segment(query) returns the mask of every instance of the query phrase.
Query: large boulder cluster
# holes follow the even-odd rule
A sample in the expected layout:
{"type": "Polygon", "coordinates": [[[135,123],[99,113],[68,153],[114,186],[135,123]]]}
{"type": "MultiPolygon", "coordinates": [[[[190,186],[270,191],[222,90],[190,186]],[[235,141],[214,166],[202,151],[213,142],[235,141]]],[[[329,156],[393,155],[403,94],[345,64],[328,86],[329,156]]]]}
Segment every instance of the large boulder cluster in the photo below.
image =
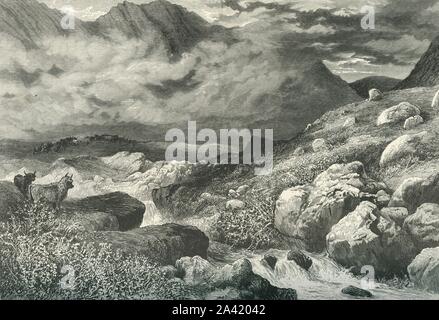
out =
{"type": "Polygon", "coordinates": [[[386,186],[367,177],[362,163],[354,162],[345,165],[339,164],[333,165],[317,177],[312,184],[293,187],[282,192],[276,203],[275,217],[274,222],[276,228],[283,234],[303,240],[307,247],[312,250],[321,250],[325,245],[325,237],[330,231],[332,226],[339,222],[344,216],[356,208],[361,201],[368,199],[380,190],[385,189],[386,186]]]}

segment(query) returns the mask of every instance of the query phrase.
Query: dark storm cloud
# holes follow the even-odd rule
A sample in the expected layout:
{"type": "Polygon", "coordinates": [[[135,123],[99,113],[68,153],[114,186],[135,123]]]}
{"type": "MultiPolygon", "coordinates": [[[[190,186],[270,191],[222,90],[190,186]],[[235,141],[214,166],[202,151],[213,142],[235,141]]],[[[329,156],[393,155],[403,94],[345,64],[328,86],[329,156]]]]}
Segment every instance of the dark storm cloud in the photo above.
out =
{"type": "Polygon", "coordinates": [[[271,23],[272,28],[276,28],[283,23],[285,32],[280,35],[280,49],[285,57],[298,56],[302,55],[313,56],[317,59],[323,59],[337,61],[347,53],[352,53],[347,61],[341,61],[343,65],[355,64],[360,61],[377,66],[382,65],[392,65],[405,67],[407,72],[426,50],[430,41],[439,35],[439,5],[437,0],[395,0],[383,1],[375,6],[376,13],[375,20],[376,28],[372,30],[363,30],[360,23],[365,14],[360,13],[361,1],[355,10],[343,7],[344,3],[336,0],[332,2],[333,7],[313,10],[296,9],[297,2],[267,2],[255,1],[250,3],[237,0],[227,0],[224,4],[240,12],[251,12],[263,8],[267,10],[263,16],[272,18],[271,23]],[[326,33],[312,32],[314,26],[325,27],[334,31],[326,33]],[[284,26],[289,24],[305,31],[303,32],[294,27],[290,30],[284,26]],[[292,13],[294,17],[284,17],[285,13],[292,13]],[[344,8],[349,10],[345,13],[339,11],[344,8]]]}

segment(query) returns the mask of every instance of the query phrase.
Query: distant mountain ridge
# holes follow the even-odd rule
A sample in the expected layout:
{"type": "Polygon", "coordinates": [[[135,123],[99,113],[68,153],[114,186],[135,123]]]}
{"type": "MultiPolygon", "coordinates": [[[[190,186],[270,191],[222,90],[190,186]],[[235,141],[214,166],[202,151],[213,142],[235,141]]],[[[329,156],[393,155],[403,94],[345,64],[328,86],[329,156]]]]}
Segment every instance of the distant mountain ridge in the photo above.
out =
{"type": "Polygon", "coordinates": [[[409,76],[398,84],[396,88],[399,89],[403,89],[417,87],[423,87],[434,86],[439,84],[439,35],[432,42],[429,48],[421,58],[412,71],[409,76]]]}
{"type": "Polygon", "coordinates": [[[368,95],[369,90],[374,88],[378,89],[383,92],[390,91],[398,85],[402,81],[399,79],[382,76],[369,76],[371,77],[366,77],[359,80],[353,82],[349,84],[351,88],[353,88],[360,96],[364,98],[368,98],[369,94],[368,95]]]}
{"type": "MultiPolygon", "coordinates": [[[[18,40],[28,49],[33,49],[38,48],[38,42],[48,36],[66,36],[73,31],[69,30],[64,30],[61,25],[63,13],[55,9],[51,9],[46,5],[33,0],[0,0],[0,32],[4,33],[18,40]]],[[[90,25],[76,18],[75,23],[75,32],[90,35],[94,33],[90,25]]]]}
{"type": "Polygon", "coordinates": [[[178,5],[173,4],[164,0],[159,0],[146,4],[139,5],[125,1],[112,8],[108,13],[91,22],[85,22],[75,17],[75,30],[66,30],[62,28],[61,23],[64,13],[52,8],[35,0],[0,0],[0,31],[9,35],[18,40],[28,49],[35,49],[44,37],[78,35],[86,37],[95,36],[110,38],[111,31],[116,30],[129,38],[137,38],[157,46],[163,46],[171,55],[175,54],[179,55],[193,47],[198,41],[208,38],[232,41],[232,38],[225,28],[218,26],[213,26],[199,16],[178,5]]]}
{"type": "Polygon", "coordinates": [[[139,136],[162,138],[169,127],[185,128],[189,119],[198,121],[200,127],[218,129],[226,128],[275,129],[275,140],[290,139],[329,110],[361,99],[345,81],[331,72],[323,62],[291,53],[287,64],[283,60],[283,54],[274,48],[259,45],[259,39],[249,39],[242,35],[239,29],[228,29],[210,24],[197,15],[180,6],[161,0],[139,5],[128,2],[121,3],[93,22],[86,22],[76,19],[76,30],[63,30],[60,25],[63,13],[33,0],[0,0],[0,31],[22,42],[27,49],[38,48],[39,43],[45,36],[80,37],[79,50],[69,50],[67,56],[44,52],[45,47],[38,53],[39,64],[31,63],[25,66],[11,59],[10,68],[0,70],[0,86],[4,81],[6,90],[0,98],[0,102],[8,106],[0,120],[0,133],[12,138],[20,136],[27,140],[37,136],[55,138],[66,135],[93,134],[117,134],[133,139],[139,136]],[[125,51],[137,45],[114,35],[114,30],[126,37],[141,40],[141,52],[134,58],[125,51]],[[80,45],[93,45],[93,51],[84,55],[80,45]],[[86,58],[102,50],[107,54],[97,54],[97,63],[86,58]],[[80,57],[85,63],[69,63],[80,57]],[[107,40],[101,43],[94,38],[87,41],[92,36],[107,40]],[[116,51],[118,56],[110,62],[116,51]],[[28,111],[38,110],[38,115],[28,111]],[[153,50],[157,55],[148,55],[153,50]],[[51,89],[56,82],[56,90],[51,89]],[[185,52],[191,53],[184,57],[185,52]]]}

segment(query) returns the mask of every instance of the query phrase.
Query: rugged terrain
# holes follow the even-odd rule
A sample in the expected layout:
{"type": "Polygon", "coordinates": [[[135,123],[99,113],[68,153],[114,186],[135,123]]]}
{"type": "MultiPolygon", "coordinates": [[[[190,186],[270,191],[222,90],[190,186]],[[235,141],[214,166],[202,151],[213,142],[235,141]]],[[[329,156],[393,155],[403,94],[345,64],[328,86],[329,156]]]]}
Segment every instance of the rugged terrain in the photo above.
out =
{"type": "Polygon", "coordinates": [[[396,87],[398,89],[410,88],[415,87],[433,86],[439,84],[438,72],[439,50],[439,37],[434,39],[431,44],[427,51],[421,58],[412,71],[408,77],[399,83],[396,87]]]}
{"type": "MultiPolygon", "coordinates": [[[[219,291],[227,297],[261,297],[259,289],[270,284],[260,279],[268,279],[271,285],[296,289],[298,297],[312,298],[313,276],[327,284],[321,286],[321,299],[332,295],[347,298],[332,281],[359,287],[360,281],[357,276],[365,265],[373,265],[378,284],[371,292],[379,298],[434,298],[423,289],[437,291],[436,283],[426,280],[434,276],[435,249],[438,245],[434,220],[437,213],[437,171],[439,167],[437,136],[438,111],[430,105],[438,87],[409,89],[385,93],[382,100],[350,104],[326,113],[299,136],[276,146],[274,170],[271,175],[255,177],[251,166],[219,166],[182,163],[150,162],[144,153],[121,152],[111,156],[75,156],[57,160],[47,167],[43,177],[40,173],[35,183],[55,182],[67,172],[73,174],[76,186],[71,192],[60,217],[63,225],[73,227],[80,240],[74,240],[93,246],[104,243],[124,255],[140,255],[161,264],[174,265],[165,269],[168,277],[180,279],[194,291],[182,291],[192,295],[218,298],[219,291]],[[394,122],[377,126],[377,121],[387,109],[402,102],[408,102],[418,107],[424,122],[409,129],[403,129],[404,119],[396,117],[394,122]],[[230,287],[223,274],[225,267],[256,274],[256,291],[249,293],[244,290],[245,284],[230,287]],[[300,250],[306,259],[287,250],[300,250]],[[325,271],[332,270],[334,278],[327,278],[325,271]],[[324,139],[324,144],[315,145],[316,139],[324,139]],[[313,263],[302,269],[307,258],[313,263]],[[389,280],[396,276],[398,287],[389,280]],[[178,225],[194,225],[187,230],[178,225]],[[188,243],[200,243],[189,249],[188,243]],[[152,227],[165,223],[175,224],[152,227]]],[[[35,155],[29,153],[14,162],[15,169],[3,178],[11,181],[15,173],[33,169],[35,155]]],[[[13,212],[13,203],[24,202],[11,183],[3,182],[2,188],[9,196],[2,200],[2,206],[13,212]]],[[[270,297],[296,298],[295,291],[270,291],[270,297]]]]}

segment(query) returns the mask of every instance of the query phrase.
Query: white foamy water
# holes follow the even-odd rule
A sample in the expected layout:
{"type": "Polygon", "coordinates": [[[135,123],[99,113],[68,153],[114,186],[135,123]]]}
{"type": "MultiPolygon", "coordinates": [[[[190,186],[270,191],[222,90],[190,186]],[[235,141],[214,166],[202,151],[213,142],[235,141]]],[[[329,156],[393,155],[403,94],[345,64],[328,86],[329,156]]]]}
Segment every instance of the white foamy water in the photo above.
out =
{"type": "MultiPolygon", "coordinates": [[[[352,299],[354,298],[343,294],[340,291],[345,287],[351,285],[361,288],[361,279],[353,276],[329,258],[322,255],[311,254],[307,253],[311,258],[313,262],[311,268],[307,271],[298,266],[294,261],[289,261],[286,259],[287,251],[279,250],[270,250],[270,253],[277,257],[278,261],[273,271],[268,266],[261,262],[263,254],[247,254],[252,264],[254,272],[269,280],[272,284],[279,287],[296,289],[298,294],[299,299],[352,299]]],[[[399,299],[403,300],[424,299],[439,299],[439,295],[411,288],[397,288],[381,283],[375,282],[375,288],[367,288],[373,295],[373,299],[399,299]]]]}

